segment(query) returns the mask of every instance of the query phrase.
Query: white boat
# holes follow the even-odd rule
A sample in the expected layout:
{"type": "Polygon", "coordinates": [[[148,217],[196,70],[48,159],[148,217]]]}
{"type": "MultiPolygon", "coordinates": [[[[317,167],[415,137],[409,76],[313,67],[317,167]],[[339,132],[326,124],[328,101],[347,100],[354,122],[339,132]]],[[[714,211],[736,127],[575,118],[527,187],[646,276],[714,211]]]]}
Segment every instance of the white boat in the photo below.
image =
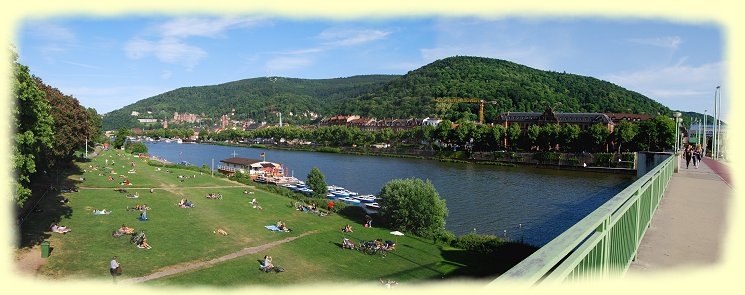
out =
{"type": "Polygon", "coordinates": [[[347,197],[343,197],[338,199],[339,200],[349,204],[358,205],[361,203],[359,202],[361,201],[357,200],[347,197]]]}
{"type": "Polygon", "coordinates": [[[335,200],[339,197],[335,196],[337,195],[331,194],[330,193],[326,195],[326,198],[330,199],[335,200]]]}
{"type": "Polygon", "coordinates": [[[354,198],[359,200],[364,203],[372,203],[376,202],[377,198],[376,196],[372,195],[361,195],[363,196],[358,196],[354,197],[354,198]]]}
{"type": "Polygon", "coordinates": [[[368,208],[373,209],[380,209],[380,205],[379,204],[375,202],[376,203],[367,203],[364,205],[368,208]]]}

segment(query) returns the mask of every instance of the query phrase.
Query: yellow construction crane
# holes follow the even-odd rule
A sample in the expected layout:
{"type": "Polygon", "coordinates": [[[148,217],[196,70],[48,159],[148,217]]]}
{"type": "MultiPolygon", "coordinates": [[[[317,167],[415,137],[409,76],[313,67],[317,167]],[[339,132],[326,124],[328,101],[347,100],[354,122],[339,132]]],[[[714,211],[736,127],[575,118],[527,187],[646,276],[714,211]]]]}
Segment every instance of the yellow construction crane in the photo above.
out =
{"type": "Polygon", "coordinates": [[[496,103],[494,102],[486,102],[485,100],[481,99],[458,98],[438,98],[434,99],[435,102],[450,103],[459,103],[463,102],[474,103],[480,103],[479,116],[479,123],[482,124],[484,123],[484,104],[487,103],[496,103]]]}

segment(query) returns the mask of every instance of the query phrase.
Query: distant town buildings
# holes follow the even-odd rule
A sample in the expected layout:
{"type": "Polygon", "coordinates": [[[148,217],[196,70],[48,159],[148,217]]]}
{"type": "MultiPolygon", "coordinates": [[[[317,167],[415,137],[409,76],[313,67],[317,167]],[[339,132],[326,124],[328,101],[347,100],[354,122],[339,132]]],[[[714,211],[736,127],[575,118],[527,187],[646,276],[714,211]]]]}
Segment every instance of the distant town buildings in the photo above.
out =
{"type": "Polygon", "coordinates": [[[500,124],[507,128],[513,123],[518,123],[520,127],[523,131],[532,125],[559,124],[559,125],[568,124],[573,124],[577,125],[584,130],[595,124],[602,124],[606,126],[611,133],[615,124],[605,113],[560,113],[554,112],[552,108],[547,108],[543,113],[537,112],[503,112],[495,119],[495,124],[500,124]]]}
{"type": "Polygon", "coordinates": [[[132,111],[131,114],[131,116],[139,116],[140,114],[140,113],[136,111],[132,111]]]}
{"type": "Polygon", "coordinates": [[[152,118],[147,118],[143,119],[138,119],[138,122],[143,123],[157,123],[158,121],[158,119],[152,118]]]}
{"type": "Polygon", "coordinates": [[[200,121],[200,117],[196,114],[186,113],[179,114],[178,112],[174,112],[174,116],[172,122],[174,123],[185,122],[192,123],[196,123],[200,121]]]}

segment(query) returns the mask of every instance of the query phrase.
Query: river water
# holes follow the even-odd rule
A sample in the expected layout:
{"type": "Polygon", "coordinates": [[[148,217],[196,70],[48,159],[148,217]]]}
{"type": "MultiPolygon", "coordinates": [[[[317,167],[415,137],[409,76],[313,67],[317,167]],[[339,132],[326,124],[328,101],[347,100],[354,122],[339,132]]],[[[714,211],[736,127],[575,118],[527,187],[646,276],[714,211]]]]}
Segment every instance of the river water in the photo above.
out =
{"type": "Polygon", "coordinates": [[[280,163],[288,169],[290,174],[304,181],[312,167],[318,167],[326,177],[326,183],[344,187],[361,194],[377,194],[382,186],[390,180],[400,178],[418,178],[430,180],[446,203],[449,213],[445,227],[457,235],[473,232],[500,236],[512,240],[521,240],[531,245],[542,246],[598,207],[630,184],[635,178],[625,175],[520,167],[507,167],[458,163],[443,163],[439,161],[295,151],[287,151],[197,144],[147,143],[149,153],[173,162],[187,161],[196,166],[211,166],[213,158],[215,170],[221,160],[235,156],[249,158],[260,159],[260,153],[265,153],[267,161],[280,163]]]}

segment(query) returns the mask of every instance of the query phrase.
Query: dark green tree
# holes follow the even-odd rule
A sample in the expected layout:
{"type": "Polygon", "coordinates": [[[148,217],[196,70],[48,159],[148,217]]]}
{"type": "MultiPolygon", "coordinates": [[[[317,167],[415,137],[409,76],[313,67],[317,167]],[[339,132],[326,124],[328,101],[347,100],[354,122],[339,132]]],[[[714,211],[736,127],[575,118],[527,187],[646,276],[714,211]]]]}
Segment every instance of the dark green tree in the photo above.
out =
{"type": "Polygon", "coordinates": [[[147,147],[144,143],[140,142],[135,142],[126,146],[126,150],[130,153],[134,154],[138,154],[140,153],[145,154],[149,151],[147,147]]]}
{"type": "Polygon", "coordinates": [[[390,181],[384,185],[379,194],[382,199],[380,213],[387,221],[390,227],[394,229],[413,233],[419,236],[426,237],[432,237],[444,230],[445,222],[448,212],[444,201],[439,195],[430,181],[426,181],[411,178],[413,179],[395,179],[390,181]]]}
{"type": "Polygon", "coordinates": [[[591,145],[590,150],[597,151],[603,151],[607,152],[607,146],[610,133],[607,126],[604,124],[597,123],[592,125],[586,130],[587,134],[588,143],[591,145]]]}
{"type": "Polygon", "coordinates": [[[52,127],[54,122],[50,113],[50,108],[44,97],[44,93],[38,89],[34,80],[29,73],[29,68],[16,62],[18,56],[13,52],[14,68],[14,74],[15,78],[13,82],[14,98],[12,112],[15,131],[12,158],[13,167],[16,175],[15,180],[14,200],[18,206],[22,206],[31,194],[30,177],[37,172],[37,158],[43,149],[51,148],[53,139],[52,127]]]}
{"type": "Polygon", "coordinates": [[[618,152],[622,152],[622,147],[625,147],[628,152],[632,148],[633,148],[632,144],[634,139],[638,133],[638,126],[635,124],[628,121],[622,121],[616,125],[613,132],[614,140],[618,147],[618,152]]]}
{"type": "Polygon", "coordinates": [[[561,126],[560,137],[560,141],[562,146],[562,150],[568,151],[569,150],[577,150],[579,147],[579,141],[578,143],[580,137],[581,131],[580,127],[574,124],[566,124],[561,126]]]}
{"type": "Polygon", "coordinates": [[[519,141],[522,133],[519,123],[511,123],[506,131],[507,133],[506,135],[508,143],[507,143],[509,147],[513,150],[519,145],[519,141]]]}
{"type": "Polygon", "coordinates": [[[538,139],[541,132],[541,127],[538,125],[529,125],[526,131],[526,137],[529,148],[529,149],[533,149],[533,147],[536,147],[538,143],[538,139]]]}
{"type": "Polygon", "coordinates": [[[122,147],[126,141],[127,135],[128,137],[131,133],[130,129],[125,128],[120,128],[115,134],[115,140],[113,144],[113,147],[118,149],[122,147]]]}
{"type": "Polygon", "coordinates": [[[325,177],[317,167],[313,167],[308,174],[306,182],[307,184],[313,192],[312,196],[318,198],[324,198],[328,193],[328,189],[327,185],[325,181],[325,177]]]}

